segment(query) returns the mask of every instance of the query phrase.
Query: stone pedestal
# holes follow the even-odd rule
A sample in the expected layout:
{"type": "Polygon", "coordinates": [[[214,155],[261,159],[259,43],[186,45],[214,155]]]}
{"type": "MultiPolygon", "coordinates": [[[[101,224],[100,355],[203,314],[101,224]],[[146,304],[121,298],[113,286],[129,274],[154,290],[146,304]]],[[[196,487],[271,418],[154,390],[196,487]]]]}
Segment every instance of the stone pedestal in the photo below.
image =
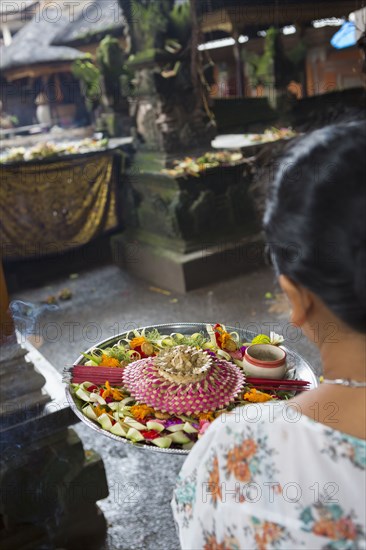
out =
{"type": "Polygon", "coordinates": [[[124,213],[127,229],[124,233],[112,238],[112,248],[115,262],[135,275],[159,286],[180,292],[184,292],[254,269],[262,262],[263,248],[260,227],[249,191],[252,175],[251,165],[245,161],[232,165],[209,169],[198,177],[174,177],[160,172],[156,159],[149,161],[148,156],[140,153],[135,162],[136,170],[131,172],[125,187],[124,213]]]}
{"type": "Polygon", "coordinates": [[[102,459],[92,451],[85,451],[77,434],[68,427],[78,421],[67,404],[61,377],[49,363],[30,345],[25,349],[14,343],[1,347],[0,378],[2,394],[0,413],[1,463],[0,488],[0,545],[3,550],[69,548],[99,548],[105,536],[106,526],[104,518],[95,503],[109,494],[102,459]]]}

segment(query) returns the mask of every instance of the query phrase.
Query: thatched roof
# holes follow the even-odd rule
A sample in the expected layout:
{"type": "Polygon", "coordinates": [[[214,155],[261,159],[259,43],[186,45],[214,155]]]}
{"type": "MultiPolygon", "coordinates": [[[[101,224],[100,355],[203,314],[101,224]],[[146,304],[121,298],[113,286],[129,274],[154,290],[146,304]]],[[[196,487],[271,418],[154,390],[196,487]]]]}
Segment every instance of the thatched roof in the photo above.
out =
{"type": "Polygon", "coordinates": [[[6,75],[7,71],[24,67],[40,64],[56,62],[69,62],[84,56],[85,54],[75,49],[68,47],[57,47],[51,45],[52,41],[58,32],[65,28],[68,24],[68,14],[64,13],[60,14],[52,4],[47,8],[47,15],[41,16],[37,15],[15,35],[10,45],[1,47],[0,52],[0,68],[6,75]]]}
{"type": "Polygon", "coordinates": [[[6,2],[0,3],[0,15],[5,19],[1,21],[6,23],[14,17],[20,14],[24,15],[24,13],[32,10],[35,6],[35,5],[39,3],[39,0],[22,0],[22,2],[6,2]]]}
{"type": "Polygon", "coordinates": [[[74,8],[71,20],[66,28],[59,31],[54,38],[52,42],[53,45],[64,45],[76,47],[84,44],[88,44],[98,42],[107,34],[111,34],[115,36],[124,36],[127,26],[127,24],[120,6],[118,0],[89,0],[86,2],[81,2],[74,8]]]}
{"type": "Polygon", "coordinates": [[[71,46],[94,43],[98,43],[106,34],[112,34],[116,36],[124,36],[127,27],[122,11],[117,0],[82,0],[76,4],[51,2],[49,5],[40,3],[40,9],[29,23],[24,26],[14,37],[11,45],[0,47],[0,68],[8,79],[12,79],[25,76],[28,69],[33,68],[30,74],[35,75],[34,67],[46,64],[50,65],[57,64],[65,68],[66,64],[84,56],[86,54],[71,46]]]}

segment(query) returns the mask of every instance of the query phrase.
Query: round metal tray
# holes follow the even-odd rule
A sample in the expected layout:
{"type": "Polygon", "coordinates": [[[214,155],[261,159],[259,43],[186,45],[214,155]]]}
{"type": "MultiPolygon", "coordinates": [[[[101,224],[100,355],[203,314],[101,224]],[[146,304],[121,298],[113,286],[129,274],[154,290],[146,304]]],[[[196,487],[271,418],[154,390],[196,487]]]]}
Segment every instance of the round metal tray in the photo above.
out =
{"type": "MultiPolygon", "coordinates": [[[[173,448],[163,449],[155,446],[142,443],[134,443],[128,440],[104,430],[101,426],[92,420],[88,419],[81,411],[78,402],[74,398],[71,390],[69,386],[66,387],[66,395],[70,407],[82,422],[97,432],[105,436],[118,441],[123,444],[132,445],[133,447],[154,452],[185,455],[189,453],[189,450],[173,448]]],[[[315,389],[318,385],[318,380],[311,367],[299,354],[285,346],[280,346],[287,352],[287,362],[289,369],[296,369],[296,376],[301,379],[310,382],[310,387],[315,389]]],[[[173,332],[179,332],[183,334],[190,334],[201,331],[206,332],[206,324],[213,324],[211,323],[177,323],[175,324],[167,324],[153,325],[136,329],[140,331],[156,329],[163,334],[169,334],[173,332]]],[[[103,349],[112,346],[132,331],[126,331],[116,336],[109,338],[90,348],[86,353],[97,347],[103,349]]],[[[256,334],[249,331],[238,329],[235,327],[225,326],[229,332],[237,332],[243,341],[251,341],[256,334]]],[[[82,365],[88,360],[82,355],[73,363],[76,365],[82,365]]]]}

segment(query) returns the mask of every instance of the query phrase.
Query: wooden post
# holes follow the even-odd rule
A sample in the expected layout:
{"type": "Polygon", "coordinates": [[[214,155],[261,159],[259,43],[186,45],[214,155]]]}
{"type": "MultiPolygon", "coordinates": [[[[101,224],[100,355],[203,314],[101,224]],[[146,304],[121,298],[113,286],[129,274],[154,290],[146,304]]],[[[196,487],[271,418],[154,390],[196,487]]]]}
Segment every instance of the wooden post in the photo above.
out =
{"type": "Polygon", "coordinates": [[[11,316],[9,310],[9,301],[5,278],[1,258],[0,259],[0,345],[1,345],[9,341],[9,337],[15,334],[14,324],[11,316]]]}

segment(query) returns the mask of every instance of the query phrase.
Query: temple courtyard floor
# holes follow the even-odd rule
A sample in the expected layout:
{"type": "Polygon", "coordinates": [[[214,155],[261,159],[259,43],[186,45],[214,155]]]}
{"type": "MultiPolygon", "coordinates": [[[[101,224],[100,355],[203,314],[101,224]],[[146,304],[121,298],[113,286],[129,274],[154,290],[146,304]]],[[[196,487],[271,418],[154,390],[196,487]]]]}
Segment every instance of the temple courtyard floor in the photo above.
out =
{"type": "MultiPolygon", "coordinates": [[[[285,345],[296,350],[309,362],[316,372],[320,372],[319,355],[314,346],[308,343],[303,335],[288,323],[289,308],[275,281],[273,273],[269,267],[183,295],[152,287],[148,283],[136,280],[113,265],[109,264],[78,273],[70,273],[65,277],[58,279],[53,276],[52,281],[27,290],[17,290],[10,294],[18,326],[23,333],[21,338],[28,338],[59,372],[73,363],[80,353],[100,341],[129,329],[162,323],[193,322],[219,322],[228,326],[267,333],[271,330],[285,334],[285,345]],[[44,301],[56,302],[56,307],[45,306],[44,301]],[[24,318],[25,306],[17,301],[29,302],[24,318]],[[69,300],[61,300],[61,295],[69,300]]],[[[105,515],[109,527],[104,550],[175,550],[180,548],[170,508],[173,486],[184,460],[180,456],[140,450],[104,437],[79,423],[74,427],[87,449],[93,449],[103,457],[111,495],[98,503],[105,515]]]]}

